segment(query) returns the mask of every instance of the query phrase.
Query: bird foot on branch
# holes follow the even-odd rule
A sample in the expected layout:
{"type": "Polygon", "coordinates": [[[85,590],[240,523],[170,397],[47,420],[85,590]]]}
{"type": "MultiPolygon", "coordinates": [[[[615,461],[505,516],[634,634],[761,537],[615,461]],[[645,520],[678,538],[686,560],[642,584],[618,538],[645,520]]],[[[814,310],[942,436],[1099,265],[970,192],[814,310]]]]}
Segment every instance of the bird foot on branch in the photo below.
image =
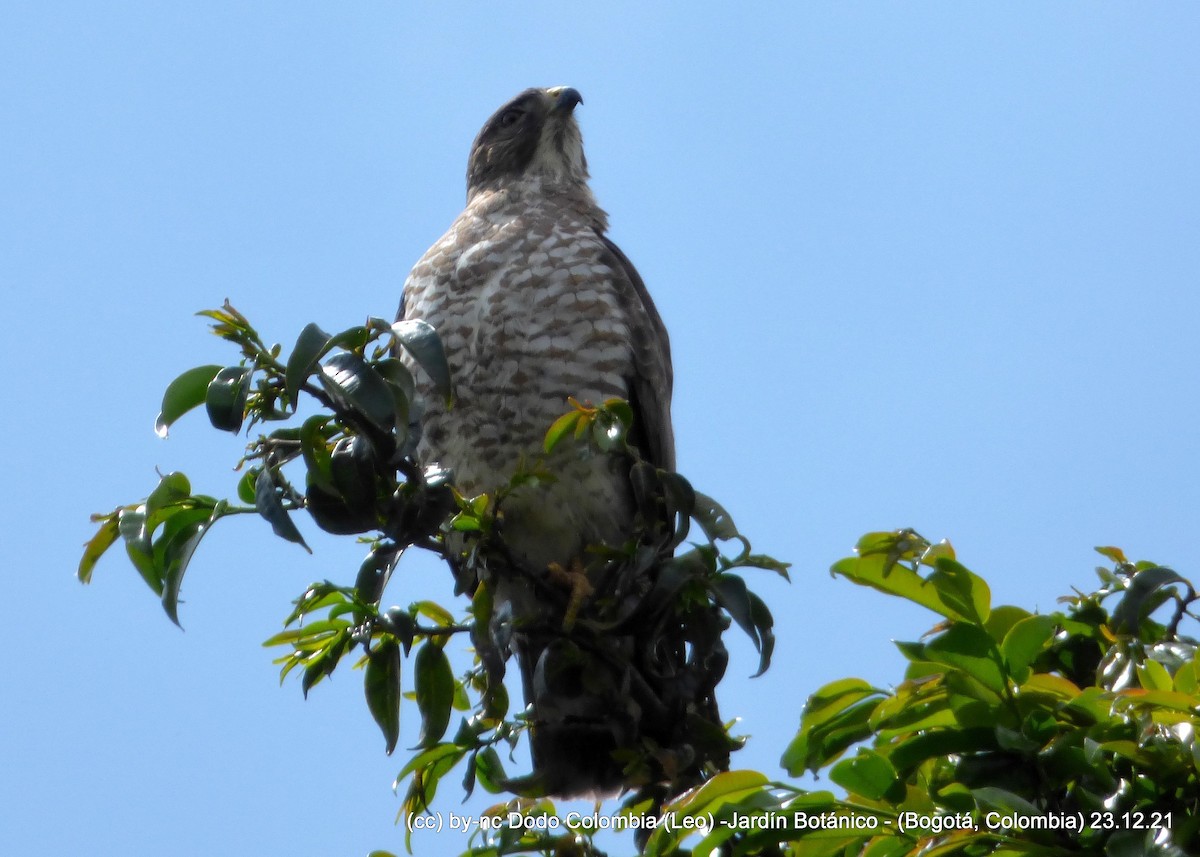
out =
{"type": "Polygon", "coordinates": [[[563,631],[569,632],[573,627],[583,603],[594,591],[580,557],[574,557],[567,569],[559,563],[551,562],[547,568],[551,580],[569,590],[570,594],[562,625],[563,631]]]}

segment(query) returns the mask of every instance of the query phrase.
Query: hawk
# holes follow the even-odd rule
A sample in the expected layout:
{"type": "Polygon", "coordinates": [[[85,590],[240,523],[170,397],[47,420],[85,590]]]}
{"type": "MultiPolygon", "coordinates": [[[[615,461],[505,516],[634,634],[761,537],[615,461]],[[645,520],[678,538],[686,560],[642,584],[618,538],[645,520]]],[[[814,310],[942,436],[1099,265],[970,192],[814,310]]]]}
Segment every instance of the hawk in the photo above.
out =
{"type": "Polygon", "coordinates": [[[587,453],[563,443],[543,464],[552,476],[508,487],[515,472],[539,459],[547,427],[569,409],[568,398],[598,404],[616,396],[630,402],[635,416],[630,438],[644,460],[663,470],[675,470],[671,416],[672,371],[668,333],[636,269],[606,234],[608,219],[593,197],[575,109],[583,99],[573,87],[529,88],[505,104],[484,124],[469,152],[466,208],[417,263],[405,283],[399,316],[429,321],[441,336],[456,386],[451,408],[426,388],[418,460],[452,469],[456,486],[467,496],[504,489],[498,510],[504,553],[518,571],[498,574],[494,586],[495,614],[511,620],[511,636],[531,711],[534,776],[544,792],[563,796],[608,793],[624,785],[621,761],[612,755],[637,737],[641,705],[621,706],[612,699],[625,692],[618,677],[605,685],[603,665],[566,654],[561,638],[562,616],[543,597],[569,567],[590,579],[575,583],[590,592],[603,563],[589,562],[589,546],[620,547],[634,535],[635,509],[627,455],[587,453]]]}

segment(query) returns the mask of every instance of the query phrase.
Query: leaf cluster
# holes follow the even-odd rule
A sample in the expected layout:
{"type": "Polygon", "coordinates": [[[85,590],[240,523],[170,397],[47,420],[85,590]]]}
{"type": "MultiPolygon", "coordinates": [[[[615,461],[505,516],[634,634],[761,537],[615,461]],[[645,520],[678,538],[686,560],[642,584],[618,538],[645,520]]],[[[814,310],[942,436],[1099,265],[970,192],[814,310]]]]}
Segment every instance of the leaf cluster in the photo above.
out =
{"type": "MultiPolygon", "coordinates": [[[[100,528],[85,547],[78,576],[87,583],[100,556],[118,542],[176,623],[183,575],[202,537],[218,520],[236,514],[257,514],[281,538],[309,549],[295,516],[305,512],[323,531],[360,537],[368,551],[352,583],[314,582],[297,598],[282,630],[264,644],[282,648],[281,680],[295,672],[305,695],[349,657],[362,670],[367,708],[383,734],[388,754],[397,746],[403,697],[412,697],[421,717],[421,738],[396,779],[407,784],[400,817],[427,812],[445,776],[456,770],[463,789],[515,794],[523,812],[550,806],[538,781],[509,774],[518,744],[531,728],[525,712],[511,713],[504,675],[510,630],[495,604],[495,587],[514,570],[505,555],[502,508],[507,493],[555,475],[540,461],[530,462],[494,495],[464,496],[453,488],[453,473],[416,464],[423,405],[413,373],[423,371],[433,392],[451,404],[454,390],[437,332],[419,320],[388,323],[377,318],[334,335],[308,324],[286,356],[230,304],[204,313],[217,335],[238,347],[237,364],[200,366],[182,373],[165,391],[156,429],[163,437],[182,416],[202,406],[213,428],[249,435],[232,501],[194,494],[186,475],[167,473],[146,499],[94,517],[100,528]],[[385,590],[404,554],[415,547],[445,559],[470,604],[460,617],[432,601],[384,607],[385,590]],[[466,670],[457,673],[445,651],[448,639],[469,634],[475,657],[466,670]]],[[[544,455],[625,455],[638,509],[637,534],[625,545],[598,548],[587,561],[607,582],[604,590],[574,604],[559,586],[542,592],[552,606],[545,634],[623,665],[621,681],[642,687],[636,704],[657,710],[657,724],[622,757],[642,811],[728,767],[729,752],[741,745],[717,717],[714,692],[727,663],[721,635],[732,622],[748,634],[760,654],[759,674],[770,664],[774,643],[772,614],[738,573],[748,567],[786,575],[786,565],[753,552],[725,510],[678,475],[652,468],[627,441],[634,419],[629,404],[616,399],[599,405],[578,402],[546,433],[544,455]]],[[[529,837],[498,824],[488,839],[499,854],[528,843],[529,837]]]]}
{"type": "MultiPolygon", "coordinates": [[[[958,562],[949,543],[930,544],[912,531],[867,534],[857,545],[858,554],[833,565],[834,575],[932,609],[940,621],[922,640],[896,643],[909,664],[901,683],[888,690],[851,677],[830,683],[810,696],[782,763],[791,776],[820,771],[846,793],[810,792],[748,772],[725,773],[667,807],[672,812],[716,820],[691,850],[698,855],[721,845],[723,854],[880,855],[1185,855],[1200,851],[1200,752],[1194,739],[1200,720],[1200,658],[1197,641],[1178,632],[1197,599],[1191,584],[1175,572],[1151,563],[1129,563],[1117,548],[1098,548],[1115,566],[1098,570],[1102,585],[1094,592],[1066,597],[1063,610],[1041,615],[1010,605],[992,607],[987,583],[958,562]],[[750,828],[731,825],[736,816],[757,820],[750,828]]],[[[688,831],[656,832],[646,854],[676,854],[688,831]]]]}

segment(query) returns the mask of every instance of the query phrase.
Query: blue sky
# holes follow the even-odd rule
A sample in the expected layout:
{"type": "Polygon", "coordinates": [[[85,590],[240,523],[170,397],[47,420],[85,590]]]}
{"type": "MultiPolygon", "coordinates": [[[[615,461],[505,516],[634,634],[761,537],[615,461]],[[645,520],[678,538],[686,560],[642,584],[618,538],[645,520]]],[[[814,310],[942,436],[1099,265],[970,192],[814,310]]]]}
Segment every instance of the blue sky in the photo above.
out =
{"type": "MultiPolygon", "coordinates": [[[[0,728],[0,830],[13,853],[327,855],[402,848],[390,783],[403,761],[389,758],[363,704],[360,675],[345,670],[302,701],[297,683],[278,686],[270,653],[260,647],[310,580],[351,580],[363,551],[301,524],[315,549],[311,557],[249,519],[227,522],[206,540],[184,583],[181,634],[119,555],[104,561],[88,589],[72,577],[91,514],[146,495],[158,469],[183,469],[205,493],[231,493],[240,442],[185,417],[164,443],[151,430],[163,388],[183,368],[233,357],[192,313],[228,299],[285,345],[311,320],[333,330],[394,312],[405,272],[461,208],[467,147],[485,117],[527,85],[575,85],[596,195],[612,217],[612,235],[639,267],[671,331],[676,371],[675,419],[681,471],[727,506],[758,548],[794,563],[794,583],[760,580],[780,626],[776,669],[751,682],[755,656],[738,641],[721,703],[753,738],[734,763],[783,776],[776,764],[808,692],[843,675],[893,683],[901,664],[889,641],[918,637],[933,619],[826,574],[864,531],[908,526],[955,543],[961,560],[991,581],[995,602],[1051,609],[1057,596],[1094,582],[1092,545],[1111,543],[1195,577],[1200,496],[1197,391],[1200,248],[1200,10],[1185,4],[816,3],[727,9],[717,4],[423,4],[360,2],[10,3],[0,25],[0,258],[9,428],[0,527],[9,648],[0,728]]],[[[439,568],[414,562],[396,576],[388,599],[450,598],[439,568]]],[[[457,854],[461,838],[419,833],[421,854],[457,854]]],[[[417,712],[406,709],[401,746],[416,743],[417,712]]],[[[447,787],[440,808],[458,808],[447,787]]]]}

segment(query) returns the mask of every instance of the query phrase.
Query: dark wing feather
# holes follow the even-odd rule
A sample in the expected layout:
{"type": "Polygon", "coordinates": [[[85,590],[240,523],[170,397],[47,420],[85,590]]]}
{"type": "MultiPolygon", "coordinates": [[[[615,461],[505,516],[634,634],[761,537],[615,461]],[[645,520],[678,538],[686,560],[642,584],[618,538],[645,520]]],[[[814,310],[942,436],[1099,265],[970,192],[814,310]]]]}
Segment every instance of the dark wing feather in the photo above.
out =
{"type": "Polygon", "coordinates": [[[610,257],[604,260],[613,270],[618,279],[618,289],[629,325],[634,358],[634,376],[629,379],[630,402],[635,416],[633,441],[649,462],[670,472],[675,470],[675,453],[671,409],[673,374],[668,333],[640,275],[620,248],[603,234],[598,235],[610,257]]]}

